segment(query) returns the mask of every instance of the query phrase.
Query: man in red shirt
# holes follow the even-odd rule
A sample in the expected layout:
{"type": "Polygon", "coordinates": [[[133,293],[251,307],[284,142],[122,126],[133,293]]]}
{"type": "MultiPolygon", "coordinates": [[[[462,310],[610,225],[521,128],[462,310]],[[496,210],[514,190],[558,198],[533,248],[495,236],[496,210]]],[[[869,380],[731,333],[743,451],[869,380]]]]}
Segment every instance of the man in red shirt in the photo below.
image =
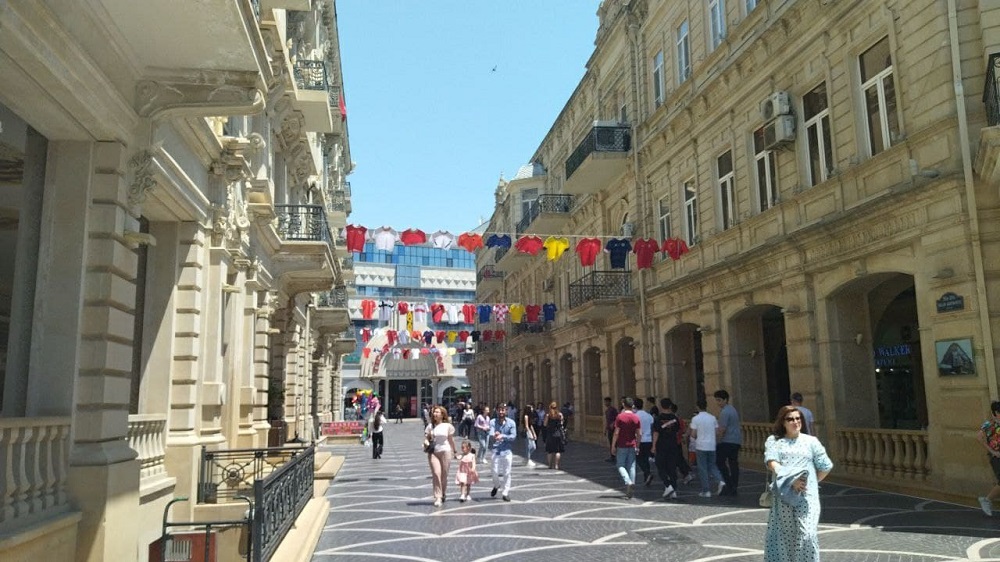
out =
{"type": "Polygon", "coordinates": [[[610,453],[616,457],[616,465],[619,473],[625,485],[626,498],[631,499],[634,493],[635,475],[635,468],[638,448],[641,437],[641,424],[639,418],[634,410],[635,406],[632,397],[625,397],[624,402],[624,408],[617,416],[614,423],[614,432],[610,453]]]}

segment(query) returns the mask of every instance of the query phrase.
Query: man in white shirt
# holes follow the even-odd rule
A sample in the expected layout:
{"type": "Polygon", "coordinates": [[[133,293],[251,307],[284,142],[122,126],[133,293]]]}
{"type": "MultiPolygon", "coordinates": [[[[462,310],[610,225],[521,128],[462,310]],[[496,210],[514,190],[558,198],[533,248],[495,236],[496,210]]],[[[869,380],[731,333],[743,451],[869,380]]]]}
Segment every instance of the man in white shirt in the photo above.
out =
{"type": "Polygon", "coordinates": [[[711,489],[711,480],[717,482],[716,495],[721,494],[724,484],[721,473],[716,464],[716,431],[718,427],[717,419],[711,414],[707,412],[707,401],[702,398],[697,401],[698,414],[690,421],[690,430],[696,454],[698,471],[701,487],[700,497],[708,498],[712,496],[711,489]]]}
{"type": "Polygon", "coordinates": [[[647,486],[651,485],[654,476],[650,464],[650,458],[652,455],[652,425],[654,422],[653,416],[648,412],[644,410],[644,401],[640,398],[636,398],[635,401],[636,414],[640,421],[640,432],[641,432],[637,462],[638,466],[643,474],[644,484],[647,486]]]}

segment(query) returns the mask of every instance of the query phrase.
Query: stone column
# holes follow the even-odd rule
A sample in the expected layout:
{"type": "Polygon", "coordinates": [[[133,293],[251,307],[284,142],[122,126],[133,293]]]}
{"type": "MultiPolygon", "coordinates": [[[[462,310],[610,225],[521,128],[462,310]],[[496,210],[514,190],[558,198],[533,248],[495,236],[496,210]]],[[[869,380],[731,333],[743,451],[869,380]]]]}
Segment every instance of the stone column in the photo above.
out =
{"type": "Polygon", "coordinates": [[[73,416],[68,487],[74,503],[84,514],[78,533],[78,560],[122,560],[135,558],[135,540],[121,540],[123,528],[129,537],[134,537],[139,485],[139,464],[127,441],[137,260],[124,235],[139,228],[131,213],[127,187],[124,180],[127,156],[120,143],[56,142],[50,144],[39,252],[30,370],[24,413],[28,416],[73,416]]]}
{"type": "Polygon", "coordinates": [[[287,425],[287,434],[288,438],[293,438],[299,430],[298,421],[302,405],[300,401],[302,397],[301,378],[301,326],[293,321],[285,330],[284,385],[285,392],[284,401],[284,419],[287,425]]]}
{"type": "Polygon", "coordinates": [[[271,317],[274,312],[273,305],[273,295],[263,291],[259,291],[256,296],[260,306],[255,309],[253,362],[253,386],[256,398],[254,404],[252,417],[256,443],[255,447],[267,447],[267,438],[270,427],[268,415],[268,392],[271,373],[271,317]]]}

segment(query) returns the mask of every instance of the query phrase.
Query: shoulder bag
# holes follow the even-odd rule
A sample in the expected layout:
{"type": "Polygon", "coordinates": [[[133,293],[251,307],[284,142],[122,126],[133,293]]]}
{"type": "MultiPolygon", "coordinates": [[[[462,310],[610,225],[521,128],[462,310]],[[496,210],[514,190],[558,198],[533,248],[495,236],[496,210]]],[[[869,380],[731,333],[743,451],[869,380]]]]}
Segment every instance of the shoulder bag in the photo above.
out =
{"type": "Polygon", "coordinates": [[[761,508],[771,508],[774,502],[774,498],[772,488],[772,479],[770,470],[768,470],[768,474],[765,483],[765,487],[762,493],[760,494],[758,502],[761,508]]]}

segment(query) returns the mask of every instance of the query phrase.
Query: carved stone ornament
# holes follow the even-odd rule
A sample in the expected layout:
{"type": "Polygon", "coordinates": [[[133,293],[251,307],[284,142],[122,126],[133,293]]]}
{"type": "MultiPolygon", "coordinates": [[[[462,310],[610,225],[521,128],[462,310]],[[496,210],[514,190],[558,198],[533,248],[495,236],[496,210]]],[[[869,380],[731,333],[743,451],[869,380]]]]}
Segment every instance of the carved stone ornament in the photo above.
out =
{"type": "Polygon", "coordinates": [[[152,164],[154,153],[152,150],[147,149],[136,152],[128,162],[128,168],[131,175],[131,180],[128,186],[127,198],[129,205],[135,207],[141,205],[145,200],[147,192],[156,186],[156,182],[153,176],[154,169],[152,164]]]}
{"type": "Polygon", "coordinates": [[[252,114],[260,111],[264,105],[264,95],[254,84],[255,76],[249,73],[217,72],[192,72],[189,76],[142,80],[137,84],[135,92],[135,110],[140,117],[157,118],[176,116],[206,116],[252,114]]]}

